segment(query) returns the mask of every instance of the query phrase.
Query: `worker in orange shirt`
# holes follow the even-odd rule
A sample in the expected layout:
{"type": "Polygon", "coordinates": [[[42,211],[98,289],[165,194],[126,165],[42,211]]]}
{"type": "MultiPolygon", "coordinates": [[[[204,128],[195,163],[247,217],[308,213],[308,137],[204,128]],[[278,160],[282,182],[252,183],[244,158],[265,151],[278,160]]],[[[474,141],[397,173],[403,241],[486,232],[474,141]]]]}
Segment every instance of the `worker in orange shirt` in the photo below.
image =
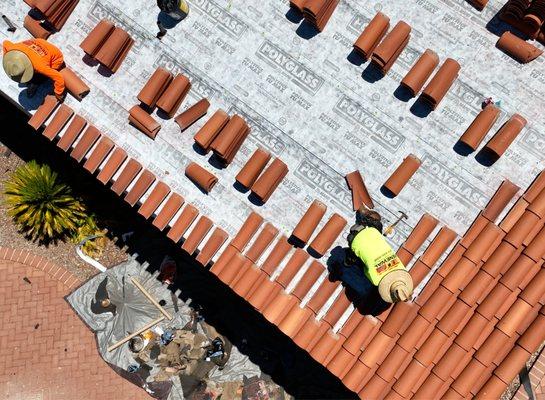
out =
{"type": "Polygon", "coordinates": [[[63,54],[57,47],[43,39],[32,39],[17,43],[13,43],[7,40],[3,42],[3,57],[2,64],[7,75],[13,80],[20,83],[29,83],[27,91],[28,97],[33,97],[36,92],[38,85],[46,78],[52,79],[54,84],[54,93],[59,101],[63,101],[65,96],[65,81],[59,70],[64,67],[63,54]]]}

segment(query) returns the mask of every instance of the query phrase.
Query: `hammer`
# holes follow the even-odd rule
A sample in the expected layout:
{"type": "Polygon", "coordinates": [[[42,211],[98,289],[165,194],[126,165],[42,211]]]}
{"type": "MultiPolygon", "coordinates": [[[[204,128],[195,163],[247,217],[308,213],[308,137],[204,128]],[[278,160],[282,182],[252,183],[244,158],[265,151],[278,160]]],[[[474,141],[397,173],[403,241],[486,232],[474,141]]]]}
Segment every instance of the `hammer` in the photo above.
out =
{"type": "Polygon", "coordinates": [[[395,226],[399,224],[403,219],[407,219],[408,217],[403,211],[399,211],[400,215],[401,214],[397,220],[392,224],[385,228],[384,233],[385,236],[390,236],[394,231],[395,226]]]}
{"type": "Polygon", "coordinates": [[[8,26],[8,31],[11,32],[15,32],[16,28],[14,24],[11,21],[6,15],[3,15],[1,16],[4,21],[8,26]]]}

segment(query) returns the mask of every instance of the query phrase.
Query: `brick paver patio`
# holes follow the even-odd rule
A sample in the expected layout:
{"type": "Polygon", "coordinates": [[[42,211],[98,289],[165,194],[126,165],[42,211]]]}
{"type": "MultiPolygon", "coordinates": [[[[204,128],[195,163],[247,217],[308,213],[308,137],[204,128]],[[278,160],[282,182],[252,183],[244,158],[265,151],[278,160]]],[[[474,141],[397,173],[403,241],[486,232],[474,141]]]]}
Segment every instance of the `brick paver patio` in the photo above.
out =
{"type": "Polygon", "coordinates": [[[14,251],[0,247],[0,317],[2,332],[0,339],[0,399],[19,400],[70,400],[147,399],[151,398],[144,391],[120,377],[102,360],[97,351],[94,336],[72,310],[63,297],[81,283],[70,273],[40,258],[22,251],[14,251]]]}

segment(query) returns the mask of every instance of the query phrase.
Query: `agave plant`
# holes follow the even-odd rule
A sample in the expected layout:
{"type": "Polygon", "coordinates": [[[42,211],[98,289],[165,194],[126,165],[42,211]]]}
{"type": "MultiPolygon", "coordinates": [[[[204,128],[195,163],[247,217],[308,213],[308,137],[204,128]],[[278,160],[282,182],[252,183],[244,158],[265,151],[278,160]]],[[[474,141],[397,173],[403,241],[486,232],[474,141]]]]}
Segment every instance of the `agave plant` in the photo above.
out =
{"type": "Polygon", "coordinates": [[[31,161],[19,167],[5,183],[4,193],[9,215],[13,217],[16,224],[32,239],[47,242],[63,238],[73,233],[86,217],[86,210],[83,204],[73,196],[70,188],[58,180],[58,175],[47,165],[39,165],[36,161],[31,161]]]}
{"type": "Polygon", "coordinates": [[[83,252],[89,256],[96,258],[101,255],[106,245],[107,240],[105,236],[107,230],[101,230],[97,225],[94,216],[91,215],[82,220],[75,230],[72,237],[72,242],[76,244],[91,236],[99,236],[91,240],[86,241],[82,248],[83,252]]]}

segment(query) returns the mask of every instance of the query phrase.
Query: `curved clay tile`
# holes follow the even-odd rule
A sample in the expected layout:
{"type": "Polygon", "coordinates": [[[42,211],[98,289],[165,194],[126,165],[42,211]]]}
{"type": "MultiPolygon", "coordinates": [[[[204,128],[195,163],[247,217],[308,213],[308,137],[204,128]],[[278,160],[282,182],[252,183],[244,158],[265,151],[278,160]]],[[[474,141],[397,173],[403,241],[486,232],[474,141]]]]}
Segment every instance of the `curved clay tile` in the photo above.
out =
{"type": "Polygon", "coordinates": [[[242,252],[248,243],[255,234],[263,222],[263,218],[258,214],[254,212],[251,212],[236,235],[231,242],[230,245],[237,249],[240,252],[242,252]]]}
{"type": "Polygon", "coordinates": [[[508,31],[506,31],[501,36],[496,44],[498,48],[520,63],[527,63],[534,60],[541,55],[543,51],[508,31]]]}
{"type": "Polygon", "coordinates": [[[371,55],[388,30],[390,19],[385,14],[378,12],[365,28],[352,47],[357,51],[367,60],[371,55]]]}
{"type": "Polygon", "coordinates": [[[437,66],[439,62],[439,57],[435,52],[427,48],[425,51],[410,69],[402,80],[401,85],[408,89],[413,96],[418,94],[437,66]]]}
{"type": "Polygon", "coordinates": [[[266,249],[267,249],[274,239],[278,233],[278,229],[271,224],[272,223],[267,223],[256,239],[252,245],[248,250],[245,255],[249,259],[253,261],[254,263],[257,262],[266,249]]]}
{"type": "Polygon", "coordinates": [[[376,371],[378,375],[388,382],[394,381],[396,376],[400,373],[401,366],[406,362],[410,362],[409,358],[409,354],[407,351],[397,344],[396,343],[392,349],[376,371]]]}
{"type": "Polygon", "coordinates": [[[281,290],[282,288],[278,283],[265,279],[260,285],[252,294],[248,299],[248,302],[253,305],[255,309],[260,310],[264,309],[281,290]]]}
{"type": "Polygon", "coordinates": [[[294,229],[291,235],[296,238],[305,245],[310,238],[323,217],[328,207],[323,203],[317,200],[314,200],[294,229]]]}
{"type": "Polygon", "coordinates": [[[410,302],[400,302],[393,305],[392,310],[385,321],[380,328],[380,330],[390,337],[395,338],[398,334],[400,335],[404,333],[408,326],[416,316],[419,307],[414,303],[410,302]]]}
{"type": "Polygon", "coordinates": [[[445,314],[439,321],[436,326],[436,328],[449,338],[464,320],[471,311],[471,306],[465,303],[462,299],[458,298],[445,314]]]}
{"type": "Polygon", "coordinates": [[[283,290],[263,309],[262,315],[270,322],[275,325],[282,321],[291,309],[298,304],[297,299],[289,294],[283,290]]]}
{"type": "Polygon", "coordinates": [[[535,225],[539,223],[540,217],[531,211],[527,209],[518,220],[504,238],[504,240],[510,243],[518,249],[522,244],[535,225]]]}
{"type": "MultiPolygon", "coordinates": [[[[430,323],[434,322],[434,320],[442,311],[446,311],[450,304],[454,303],[455,299],[455,296],[449,289],[442,285],[440,285],[428,300],[421,308],[418,313],[421,317],[425,319],[430,323]]],[[[457,270],[453,269],[450,274],[457,270]]]]}
{"type": "Polygon", "coordinates": [[[482,216],[493,222],[494,222],[519,190],[521,189],[509,180],[505,179],[500,186],[483,211],[482,216]]]}
{"type": "Polygon", "coordinates": [[[110,21],[105,20],[101,20],[85,38],[80,45],[80,48],[87,54],[93,58],[99,50],[113,31],[115,27],[110,21]]]}
{"type": "Polygon", "coordinates": [[[225,267],[233,256],[238,250],[234,247],[228,244],[221,253],[210,269],[210,272],[217,276],[225,267]]]}
{"type": "Polygon", "coordinates": [[[44,101],[38,108],[31,118],[28,120],[28,124],[36,130],[38,130],[52,114],[60,103],[58,101],[55,96],[51,95],[47,95],[44,100],[44,101]]]}
{"type": "Polygon", "coordinates": [[[445,386],[445,382],[432,372],[427,376],[427,377],[422,384],[415,393],[414,398],[417,399],[425,399],[438,397],[443,395],[441,390],[442,386],[445,386]]]}
{"type": "MultiPolygon", "coordinates": [[[[479,305],[476,310],[476,314],[473,315],[472,320],[480,318],[479,316],[489,321],[494,317],[497,311],[503,304],[507,298],[511,295],[512,291],[501,283],[498,283],[486,297],[479,305]]],[[[478,322],[474,322],[475,324],[478,322]]]]}
{"type": "Polygon", "coordinates": [[[325,267],[320,263],[315,260],[311,262],[309,267],[299,281],[291,294],[297,298],[301,301],[307,295],[309,291],[323,273],[325,271],[325,267]]]}
{"type": "Polygon", "coordinates": [[[490,222],[488,219],[484,218],[481,212],[473,222],[469,229],[466,232],[460,242],[461,246],[467,249],[490,222]]]}
{"type": "Polygon", "coordinates": [[[500,110],[494,104],[489,104],[478,114],[466,130],[459,140],[474,151],[477,149],[486,135],[495,123],[500,115],[500,110]]]}
{"type": "Polygon", "coordinates": [[[460,66],[458,62],[448,57],[427,85],[424,90],[421,96],[422,100],[423,100],[430,104],[433,109],[437,107],[444,97],[458,76],[460,70],[460,66]]]}
{"type": "Polygon", "coordinates": [[[432,332],[427,338],[414,355],[414,359],[416,360],[426,367],[430,365],[443,346],[449,341],[449,336],[436,327],[432,332]]]}
{"type": "Polygon", "coordinates": [[[74,113],[74,111],[68,106],[62,103],[51,120],[42,133],[45,137],[52,141],[60,132],[63,128],[68,122],[74,113]]]}
{"type": "Polygon", "coordinates": [[[420,261],[430,268],[434,266],[443,254],[453,242],[457,236],[456,232],[445,226],[443,226],[439,231],[430,244],[424,252],[420,257],[420,261]]]}
{"type": "Polygon", "coordinates": [[[210,147],[214,152],[214,153],[224,164],[229,165],[232,161],[246,138],[249,135],[250,129],[244,120],[238,115],[234,115],[227,123],[211,143],[210,147]]]}
{"type": "Polygon", "coordinates": [[[385,380],[377,374],[373,374],[363,388],[358,392],[358,396],[362,399],[380,399],[384,398],[384,395],[389,385],[389,382],[385,380]]]}
{"type": "Polygon", "coordinates": [[[142,173],[137,180],[134,186],[130,190],[127,194],[124,199],[129,205],[134,206],[141,198],[147,191],[154,182],[156,178],[155,175],[146,169],[142,173]]]}
{"type": "Polygon", "coordinates": [[[332,216],[316,236],[310,244],[309,247],[313,249],[318,255],[323,256],[330,248],[346,226],[347,222],[345,219],[338,214],[333,214],[332,216]]]}
{"type": "Polygon", "coordinates": [[[426,372],[426,367],[414,358],[409,364],[405,370],[401,375],[391,389],[395,391],[404,398],[408,398],[411,394],[411,392],[420,378],[426,372]]]}
{"type": "MultiPolygon", "coordinates": [[[[111,188],[111,189],[115,194],[120,195],[124,192],[131,183],[142,169],[142,166],[137,160],[130,158],[118,177],[115,180],[111,188]]],[[[85,131],[89,131],[92,127],[85,131]]]]}
{"type": "Polygon", "coordinates": [[[90,89],[88,85],[77,75],[75,73],[71,68],[65,67],[60,72],[63,77],[65,82],[66,90],[75,98],[80,102],[86,95],[90,93],[90,89]]]}
{"type": "Polygon", "coordinates": [[[227,239],[228,235],[225,231],[220,228],[216,227],[207,241],[204,245],[202,249],[197,256],[196,259],[201,265],[206,266],[212,259],[227,239]]]}
{"type": "Polygon", "coordinates": [[[379,323],[375,317],[367,315],[361,321],[347,339],[343,346],[346,350],[355,356],[359,356],[363,343],[369,338],[372,333],[377,331],[379,323]]]}
{"type": "Polygon", "coordinates": [[[278,324],[278,328],[285,334],[292,339],[299,332],[304,325],[309,319],[314,317],[314,313],[309,308],[305,307],[296,306],[291,309],[283,320],[278,324]]]}
{"type": "Polygon", "coordinates": [[[127,153],[123,149],[116,147],[97,176],[97,180],[102,183],[106,184],[110,181],[121,166],[127,157],[127,153]]]}
{"type": "Polygon", "coordinates": [[[540,194],[535,197],[527,208],[527,210],[533,213],[541,218],[545,218],[545,189],[543,189],[540,193],[540,194]]]}
{"type": "Polygon", "coordinates": [[[276,157],[272,162],[259,177],[251,187],[252,192],[257,198],[263,202],[267,202],[270,197],[287,174],[288,172],[288,167],[283,161],[276,157]]]}
{"type": "Polygon", "coordinates": [[[195,162],[191,162],[185,169],[185,175],[199,187],[207,193],[209,193],[218,181],[217,177],[201,166],[195,162]]]}
{"type": "Polygon", "coordinates": [[[496,375],[492,375],[490,379],[486,381],[486,382],[474,398],[474,399],[478,400],[493,399],[499,399],[507,387],[507,385],[499,379],[496,375]]]}
{"type": "Polygon", "coordinates": [[[140,91],[137,97],[138,100],[152,109],[156,106],[157,101],[168,86],[172,80],[172,74],[168,71],[163,68],[158,67],[154,72],[140,91]]]}
{"type": "Polygon", "coordinates": [[[265,278],[265,277],[261,270],[253,263],[245,272],[236,283],[234,286],[232,286],[233,291],[243,298],[248,299],[252,292],[252,289],[256,283],[261,278],[265,278]]]}
{"type": "Polygon", "coordinates": [[[371,57],[371,62],[379,68],[383,74],[386,74],[397,59],[402,51],[408,43],[410,37],[411,27],[403,21],[399,21],[394,27],[384,38],[374,51],[371,57]]]}
{"type": "Polygon", "coordinates": [[[344,289],[343,289],[339,294],[324,316],[322,317],[322,321],[330,326],[331,329],[333,329],[337,323],[344,314],[348,309],[352,303],[348,298],[344,289]]]}
{"type": "Polygon", "coordinates": [[[486,372],[487,368],[480,362],[474,358],[472,358],[467,365],[454,381],[449,389],[444,396],[447,398],[452,398],[449,391],[456,397],[467,398],[473,397],[469,394],[471,390],[480,376],[486,372]]]}
{"type": "Polygon", "coordinates": [[[57,147],[64,151],[68,151],[78,137],[87,125],[87,121],[82,117],[80,115],[76,114],[66,129],[63,135],[57,143],[57,147]]]}
{"type": "Polygon", "coordinates": [[[390,191],[394,196],[397,196],[421,165],[421,161],[414,154],[409,154],[397,168],[384,184],[384,187],[390,191]]]}
{"type": "Polygon", "coordinates": [[[500,235],[502,231],[498,226],[491,222],[489,222],[480,233],[467,249],[465,253],[464,252],[464,257],[472,261],[473,263],[478,264],[489,250],[496,240],[500,235]]]}
{"type": "Polygon", "coordinates": [[[152,139],[154,139],[161,128],[161,126],[152,116],[139,106],[135,104],[129,111],[129,122],[152,139]]]}
{"type": "Polygon", "coordinates": [[[542,170],[534,180],[528,188],[522,197],[529,203],[533,201],[545,188],[545,170],[542,170]]]}
{"type": "Polygon", "coordinates": [[[33,18],[29,15],[26,15],[24,21],[23,26],[34,38],[38,38],[46,40],[52,33],[44,27],[40,21],[33,18]]]}
{"type": "Polygon", "coordinates": [[[486,5],[487,5],[489,0],[468,0],[470,4],[471,4],[476,8],[479,10],[483,10],[486,5]]]}
{"type": "Polygon", "coordinates": [[[467,353],[467,351],[455,342],[449,348],[445,354],[432,370],[433,373],[442,380],[445,381],[449,379],[451,373],[456,367],[464,357],[467,353]]]}
{"type": "Polygon", "coordinates": [[[330,355],[330,359],[327,365],[327,369],[335,376],[342,380],[347,373],[351,370],[353,366],[358,360],[358,358],[354,356],[349,352],[341,346],[336,353],[337,354],[330,355]]]}
{"type": "Polygon", "coordinates": [[[471,306],[477,302],[481,302],[483,298],[487,295],[489,290],[491,290],[491,286],[495,278],[489,274],[489,273],[482,269],[477,272],[477,273],[471,280],[459,296],[459,300],[463,301],[466,305],[471,306]]]}
{"type": "Polygon", "coordinates": [[[130,50],[134,42],[128,33],[121,28],[116,27],[111,33],[100,48],[94,57],[100,63],[111,71],[115,73],[130,50]]]}
{"type": "Polygon", "coordinates": [[[514,114],[497,132],[489,142],[485,145],[485,149],[493,153],[497,158],[501,157],[525,126],[528,121],[518,114],[514,114]]]}
{"type": "Polygon", "coordinates": [[[507,345],[510,339],[511,338],[499,329],[495,328],[493,331],[486,339],[474,355],[474,358],[486,366],[490,366],[493,362],[497,355],[499,351],[507,345]]]}
{"type": "Polygon", "coordinates": [[[327,330],[326,334],[321,337],[311,350],[310,355],[319,363],[326,366],[329,362],[338,351],[341,347],[344,338],[341,337],[337,334],[327,330]]]}
{"type": "Polygon", "coordinates": [[[429,214],[425,213],[411,232],[402,246],[404,248],[412,254],[416,253],[436,227],[438,223],[438,220],[429,214]]]}
{"type": "Polygon", "coordinates": [[[276,269],[292,248],[288,241],[287,236],[281,236],[266,259],[261,266],[261,270],[269,276],[271,276],[276,269]]]}
{"type": "Polygon", "coordinates": [[[276,278],[276,282],[280,284],[285,290],[291,281],[303,266],[309,257],[308,253],[301,249],[295,249],[295,250],[278,277],[276,278]]]}
{"type": "Polygon", "coordinates": [[[403,247],[401,247],[397,250],[396,254],[401,262],[404,266],[408,266],[411,261],[414,258],[413,254],[403,247]]]}
{"type": "Polygon", "coordinates": [[[524,349],[530,353],[532,353],[542,344],[545,330],[545,315],[539,314],[535,319],[530,325],[524,333],[517,341],[517,345],[524,349]]]}
{"type": "Polygon", "coordinates": [[[538,262],[545,257],[545,228],[542,228],[536,236],[524,250],[522,253],[532,259],[533,261],[538,262]]]}
{"type": "Polygon", "coordinates": [[[316,315],[333,294],[340,284],[339,282],[331,282],[327,277],[319,287],[314,294],[306,306],[311,309],[316,315]]]}
{"type": "Polygon", "coordinates": [[[325,333],[327,329],[327,325],[323,324],[319,321],[314,318],[310,318],[301,329],[293,338],[294,343],[304,350],[310,350],[315,344],[318,340],[321,334],[325,333]]]}
{"type": "Polygon", "coordinates": [[[290,0],[290,7],[296,9],[297,11],[302,13],[303,12],[303,8],[307,0],[290,0]]]}
{"type": "Polygon", "coordinates": [[[322,32],[337,6],[340,0],[318,0],[320,1],[305,2],[303,6],[303,13],[305,20],[313,26],[320,32],[322,32]]]}
{"type": "Polygon", "coordinates": [[[109,138],[105,136],[102,136],[97,145],[92,152],[85,162],[83,166],[86,170],[93,175],[98,168],[110,153],[115,146],[114,142],[109,138]]]}
{"type": "Polygon", "coordinates": [[[83,133],[77,143],[74,147],[70,153],[70,156],[79,162],[82,161],[85,156],[89,151],[94,144],[102,135],[98,129],[91,124],[83,133]]]}
{"type": "Polygon", "coordinates": [[[500,284],[501,283],[508,288],[513,291],[517,289],[523,280],[530,272],[536,263],[534,260],[522,253],[517,259],[503,275],[500,280],[500,284]]]}
{"type": "MultiPolygon", "coordinates": [[[[171,196],[167,199],[163,206],[156,216],[153,221],[153,225],[160,230],[164,230],[180,209],[185,201],[183,197],[176,193],[172,192],[171,196]]],[[[166,237],[172,238],[173,234],[169,231],[166,237]]]]}
{"type": "Polygon", "coordinates": [[[345,376],[342,380],[343,384],[348,388],[353,391],[357,393],[362,389],[363,385],[363,378],[368,375],[371,369],[362,362],[358,360],[355,364],[345,376]]]}
{"type": "Polygon", "coordinates": [[[531,355],[528,351],[517,345],[512,349],[507,356],[495,370],[494,374],[506,385],[510,384],[512,380],[516,377],[531,355]]]}
{"type": "Polygon", "coordinates": [[[190,255],[194,253],[197,249],[197,248],[204,239],[212,227],[213,223],[208,217],[202,216],[197,222],[189,235],[182,245],[182,249],[186,251],[190,255]]]}
{"type": "Polygon", "coordinates": [[[528,304],[535,305],[539,302],[543,302],[545,295],[543,288],[545,284],[545,269],[540,269],[531,281],[520,294],[520,298],[527,302],[528,304]]]}
{"type": "Polygon", "coordinates": [[[523,300],[519,298],[513,304],[507,312],[498,323],[495,327],[500,330],[509,337],[513,337],[515,335],[518,328],[525,318],[527,314],[531,312],[532,306],[527,303],[523,300]]]}
{"type": "MultiPolygon", "coordinates": [[[[429,267],[419,259],[418,259],[409,270],[409,273],[413,282],[414,287],[417,287],[431,271],[431,268],[429,267]]],[[[402,261],[405,266],[406,264],[402,261]]],[[[409,254],[411,253],[406,252],[409,254]]]]}
{"type": "Polygon", "coordinates": [[[508,233],[524,213],[529,203],[525,200],[523,195],[523,197],[518,199],[501,221],[499,225],[504,232],[508,233]]]}
{"type": "Polygon", "coordinates": [[[243,266],[247,260],[242,254],[236,252],[230,260],[228,264],[224,267],[218,275],[217,275],[220,280],[228,286],[232,280],[236,277],[239,271],[243,266]]]}
{"type": "Polygon", "coordinates": [[[356,309],[354,309],[354,310],[349,317],[345,322],[342,327],[339,331],[338,333],[345,338],[348,338],[357,327],[363,318],[364,316],[356,309]]]}
{"type": "Polygon", "coordinates": [[[218,109],[206,123],[202,127],[195,135],[194,138],[195,142],[203,149],[208,152],[210,148],[210,145],[227,123],[229,121],[229,117],[225,111],[218,109]]]}
{"type": "Polygon", "coordinates": [[[242,168],[234,179],[244,187],[248,189],[253,185],[265,168],[271,157],[271,154],[267,151],[260,147],[255,151],[242,168]]]}
{"type": "Polygon", "coordinates": [[[206,114],[210,105],[209,101],[205,97],[196,103],[191,106],[176,117],[175,121],[179,126],[182,132],[206,114]]]}
{"type": "Polygon", "coordinates": [[[369,208],[374,208],[374,204],[370,195],[365,185],[362,177],[359,171],[357,170],[346,175],[345,179],[352,194],[353,206],[353,210],[356,211],[360,209],[364,205],[369,208]]]}
{"type": "Polygon", "coordinates": [[[178,110],[180,105],[183,101],[190,90],[191,84],[188,78],[184,75],[178,74],[163,92],[157,102],[157,108],[165,112],[171,119],[178,110]]]}
{"type": "Polygon", "coordinates": [[[147,219],[157,210],[159,206],[167,196],[170,192],[170,187],[163,182],[158,182],[158,183],[144,202],[139,209],[138,212],[141,215],[146,219],[147,219]]]}

